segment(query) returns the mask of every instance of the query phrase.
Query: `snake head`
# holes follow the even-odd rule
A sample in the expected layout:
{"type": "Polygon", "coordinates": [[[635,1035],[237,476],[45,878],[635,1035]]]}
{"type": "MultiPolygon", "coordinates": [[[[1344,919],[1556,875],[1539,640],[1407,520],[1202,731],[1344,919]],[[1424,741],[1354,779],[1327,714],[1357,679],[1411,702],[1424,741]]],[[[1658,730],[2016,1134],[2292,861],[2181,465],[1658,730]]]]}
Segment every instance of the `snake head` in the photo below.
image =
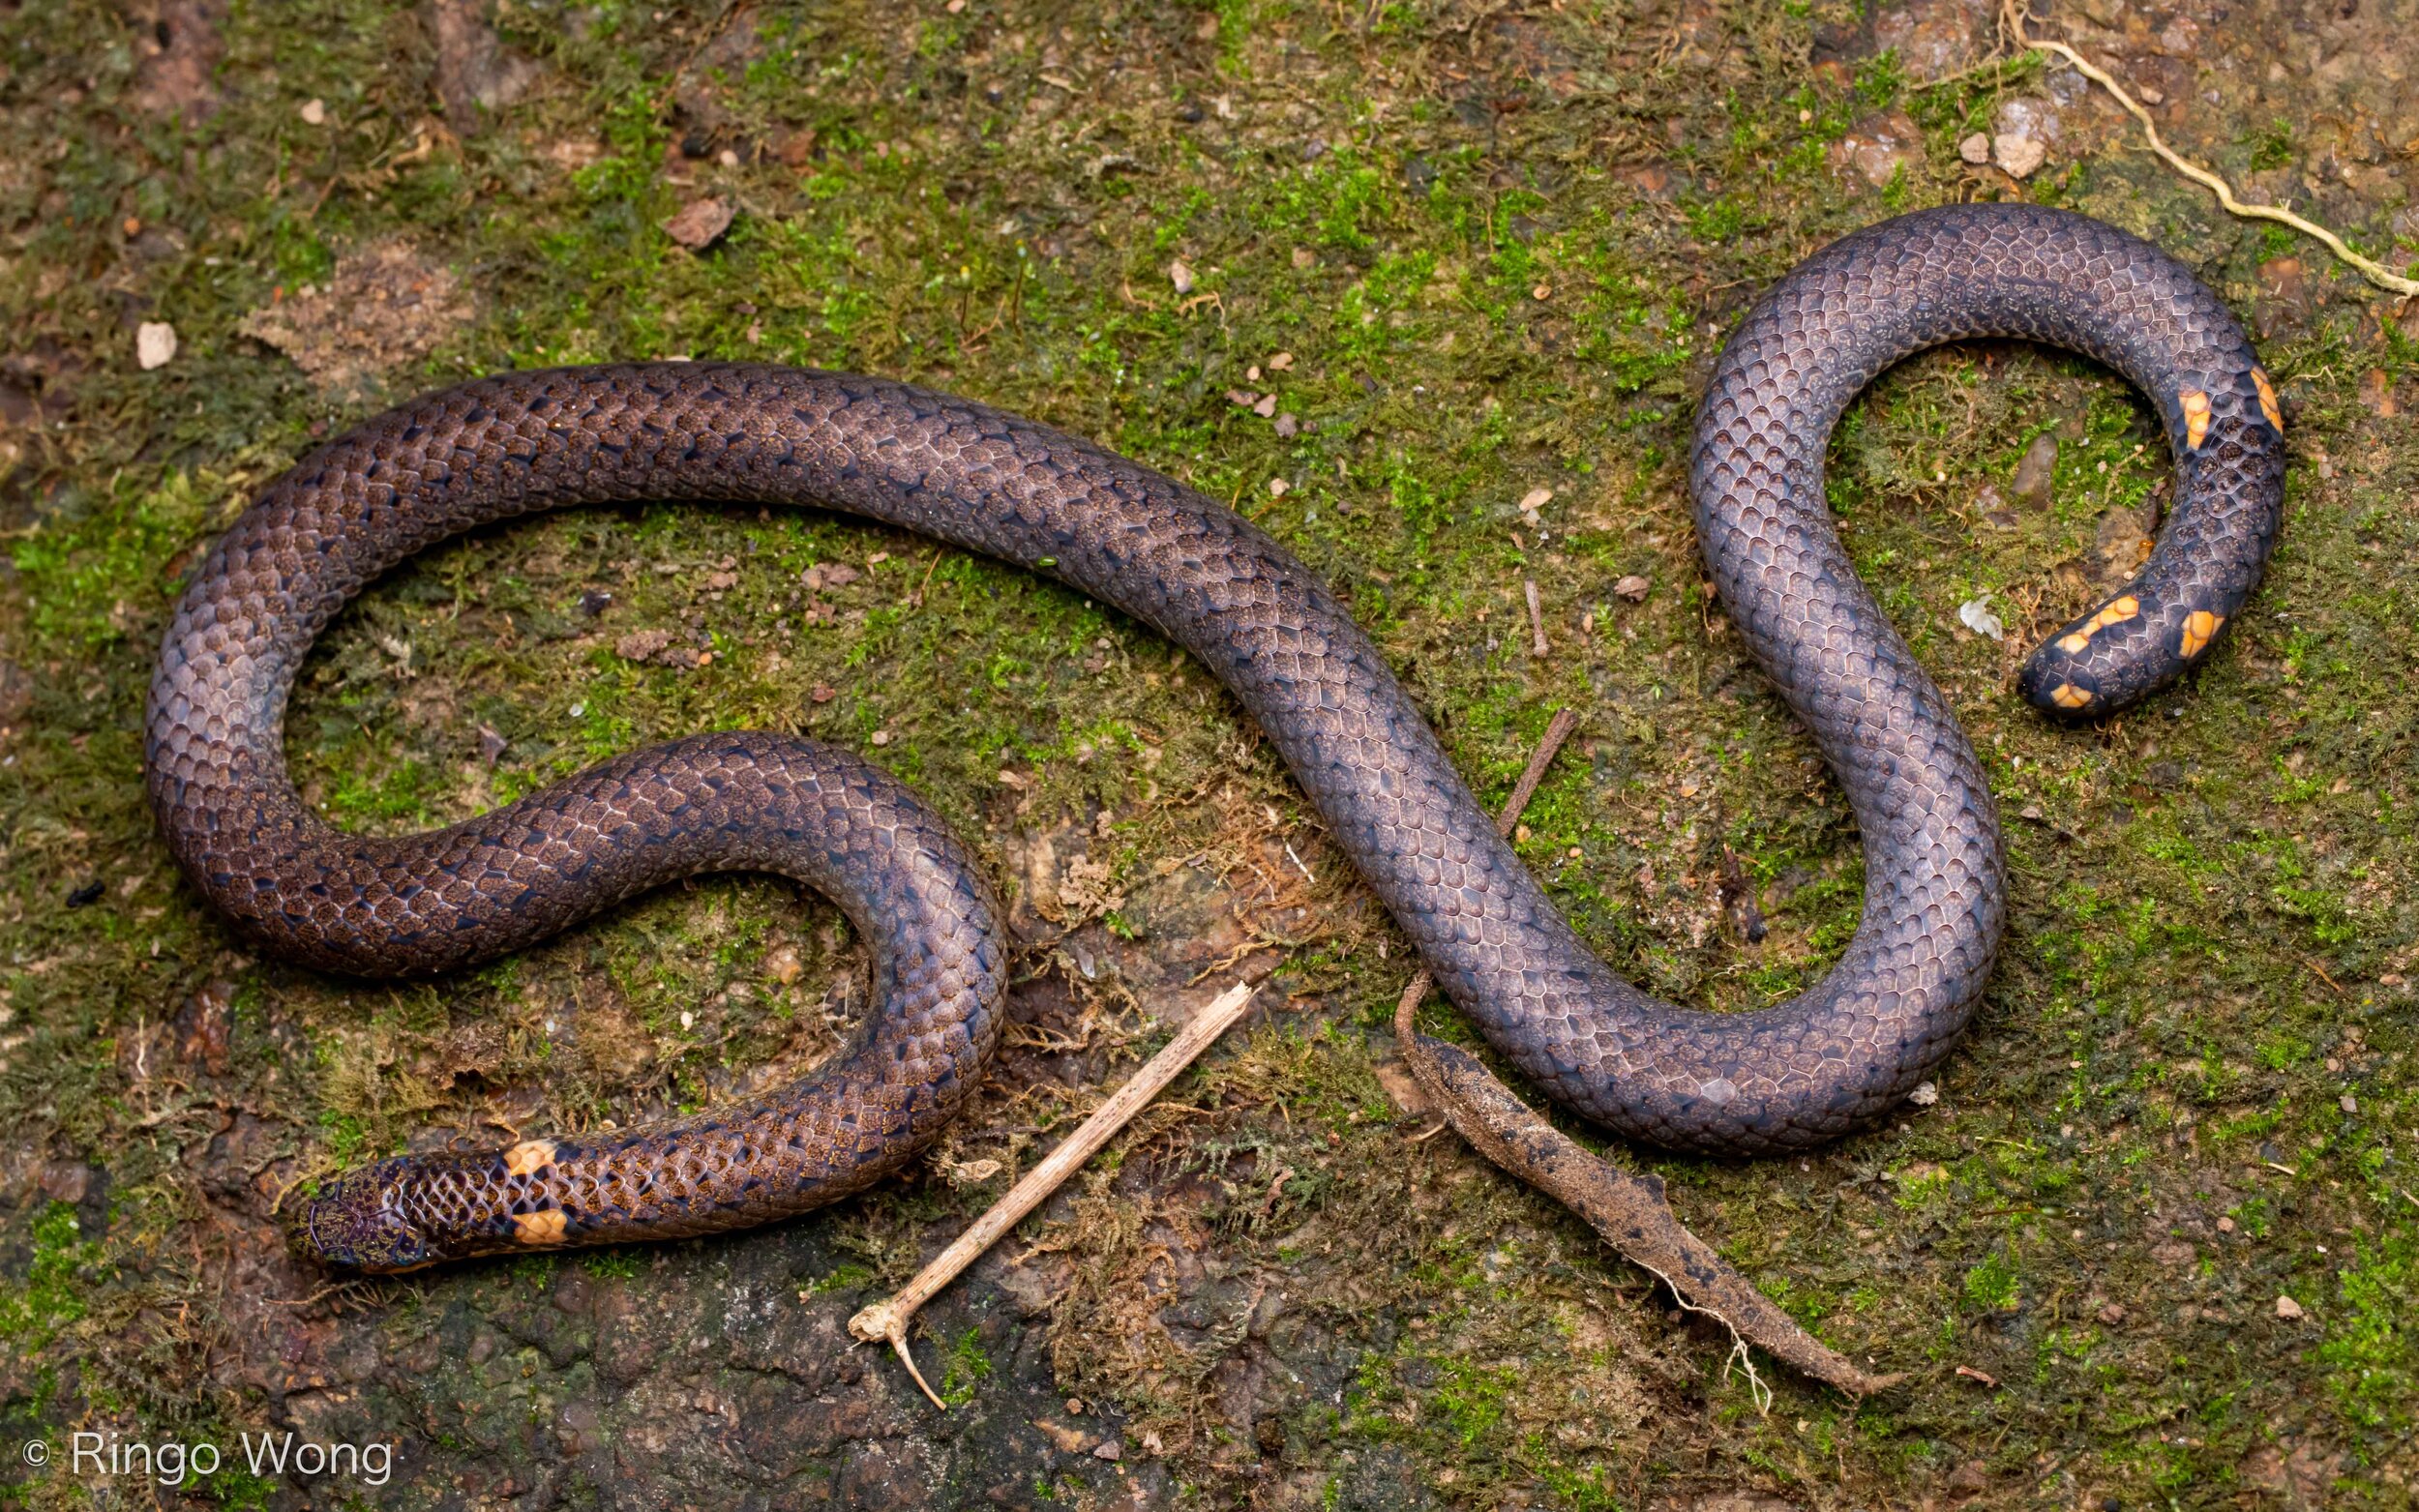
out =
{"type": "Polygon", "coordinates": [[[329,1266],[376,1273],[414,1270],[441,1259],[417,1225],[394,1209],[389,1168],[404,1164],[390,1160],[343,1173],[287,1216],[286,1226],[289,1247],[329,1266]]]}

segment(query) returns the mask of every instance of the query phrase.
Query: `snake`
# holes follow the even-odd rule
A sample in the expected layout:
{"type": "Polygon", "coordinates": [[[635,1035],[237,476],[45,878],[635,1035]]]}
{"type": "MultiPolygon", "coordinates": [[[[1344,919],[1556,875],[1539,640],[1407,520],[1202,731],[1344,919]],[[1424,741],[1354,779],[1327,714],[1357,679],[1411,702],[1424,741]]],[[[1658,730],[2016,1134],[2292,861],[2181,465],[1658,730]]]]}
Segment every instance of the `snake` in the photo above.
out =
{"type": "Polygon", "coordinates": [[[893,380],[778,366],[683,360],[501,372],[425,396],[324,444],[265,489],[196,567],[165,629],[145,716],[147,795],[168,845],[190,883],[260,948],[313,969],[370,977],[444,974],[532,944],[642,891],[701,872],[762,870],[830,896],[867,943],[875,991],[860,1026],[822,1067],[778,1090],[661,1123],[388,1157],[323,1178],[287,1219],[294,1246],[332,1266],[379,1273],[487,1254],[689,1236],[761,1224],[860,1191],[905,1166],[963,1107],[1001,1036],[1012,950],[979,861],[918,796],[853,753],[786,734],[713,732],[624,756],[448,828],[387,838],[332,828],[295,790],[282,735],[294,679],[316,636],[360,591],[417,550],[474,526],[566,506],[673,499],[806,506],[860,517],[1033,572],[1120,609],[1187,651],[1232,693],[1451,1001],[1544,1096],[1619,1136],[1676,1150],[1740,1158],[1805,1149],[1888,1117],[1944,1061],[1974,1017],[2007,927],[2007,864],[1990,784],[1951,706],[1857,576],[1824,492],[1828,438],[1856,394],[1907,355],[1951,341],[2014,338],[2077,352],[2117,371],[2154,403],[2173,460],[2174,491],[2152,552],[2124,586],[2046,638],[2022,665],[2016,689],[2054,721],[2112,716],[2205,663],[2259,580],[2282,519],[2285,424],[2275,386],[2226,306],[2182,263],[2136,235],[2051,207],[1977,203],[1915,212],[1845,235],[1780,277],[1736,325],[1706,380],[1687,473],[1706,578],[1772,688],[1804,724],[1850,806],[1865,854],[1859,928],[1826,975],[1792,1000],[1729,1014],[1659,1001],[1612,972],[1580,938],[1479,805],[1413,698],[1331,587],[1276,541],[1222,504],[1147,466],[1028,419],[893,380]]]}

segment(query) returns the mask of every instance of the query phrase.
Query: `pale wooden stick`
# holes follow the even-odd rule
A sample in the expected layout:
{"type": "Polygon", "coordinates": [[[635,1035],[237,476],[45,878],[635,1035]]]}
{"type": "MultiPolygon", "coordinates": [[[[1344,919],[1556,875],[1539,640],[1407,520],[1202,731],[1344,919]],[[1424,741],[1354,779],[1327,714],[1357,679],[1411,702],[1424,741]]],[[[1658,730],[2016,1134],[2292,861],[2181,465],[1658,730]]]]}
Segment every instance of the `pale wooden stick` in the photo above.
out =
{"type": "Polygon", "coordinates": [[[906,1340],[906,1328],[915,1313],[1011,1228],[1046,1199],[1223,1033],[1245,1015],[1256,985],[1239,982],[1222,993],[1051,1153],[896,1294],[858,1313],[849,1322],[850,1331],[862,1342],[888,1342],[921,1389],[943,1411],[947,1406],[918,1372],[906,1340]]]}
{"type": "Polygon", "coordinates": [[[2022,0],[2004,0],[2003,23],[2019,45],[2053,53],[2109,93],[2143,128],[2153,152],[2177,172],[2209,190],[2226,211],[2241,218],[2265,220],[2288,226],[2319,241],[2371,282],[2410,299],[2419,297],[2419,282],[2397,274],[2353,250],[2338,234],[2285,208],[2241,201],[2224,178],[2184,159],[2165,141],[2148,110],[2108,73],[2088,61],[2077,49],[2059,40],[2031,37],[2027,28],[2022,0]]]}

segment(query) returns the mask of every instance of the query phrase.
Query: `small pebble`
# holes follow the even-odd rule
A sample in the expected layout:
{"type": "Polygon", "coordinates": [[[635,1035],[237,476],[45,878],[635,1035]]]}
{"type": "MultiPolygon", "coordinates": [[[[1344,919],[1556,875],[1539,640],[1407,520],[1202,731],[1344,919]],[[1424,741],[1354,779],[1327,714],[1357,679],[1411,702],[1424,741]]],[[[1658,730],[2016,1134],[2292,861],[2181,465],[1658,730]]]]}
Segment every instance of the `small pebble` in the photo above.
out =
{"type": "Polygon", "coordinates": [[[138,325],[136,336],[136,355],[139,368],[144,371],[154,371],[166,365],[177,353],[179,342],[175,327],[165,322],[143,322],[138,325]]]}
{"type": "Polygon", "coordinates": [[[322,100],[314,97],[300,107],[299,116],[306,124],[315,127],[323,125],[327,118],[326,108],[322,100]]]}
{"type": "Polygon", "coordinates": [[[1631,603],[1641,603],[1648,597],[1651,585],[1646,578],[1636,575],[1628,575],[1622,578],[1614,584],[1613,591],[1617,597],[1631,603]]]}
{"type": "Polygon", "coordinates": [[[2280,1294],[2274,1305],[2275,1316],[2280,1319],[2296,1320],[2305,1316],[2303,1307],[2287,1294],[2280,1294]]]}
{"type": "Polygon", "coordinates": [[[1992,145],[1994,157],[1999,166],[2013,178],[2024,179],[2040,168],[2046,161],[2046,149],[2041,142],[2025,136],[2004,133],[1994,138],[1992,145]]]}
{"type": "Polygon", "coordinates": [[[1979,166],[1986,164],[1990,161],[1991,145],[1989,136],[1986,133],[1978,132],[1965,136],[1958,144],[1959,158],[1966,163],[1979,166]]]}
{"type": "Polygon", "coordinates": [[[1180,258],[1169,263],[1168,273],[1175,291],[1180,295],[1189,294],[1195,286],[1193,270],[1180,258]]]}

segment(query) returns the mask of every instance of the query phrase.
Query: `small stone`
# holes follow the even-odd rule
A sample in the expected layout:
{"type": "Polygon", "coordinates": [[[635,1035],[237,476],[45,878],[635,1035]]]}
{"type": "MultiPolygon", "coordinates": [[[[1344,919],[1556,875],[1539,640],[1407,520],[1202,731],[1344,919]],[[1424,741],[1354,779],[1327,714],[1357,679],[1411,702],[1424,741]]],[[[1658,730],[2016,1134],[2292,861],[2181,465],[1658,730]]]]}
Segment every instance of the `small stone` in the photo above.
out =
{"type": "Polygon", "coordinates": [[[326,108],[322,100],[317,98],[312,98],[300,107],[299,116],[305,124],[315,127],[324,125],[327,119],[326,108]]]}
{"type": "Polygon", "coordinates": [[[2235,1221],[2229,1216],[2222,1216],[2216,1225],[2221,1233],[2231,1233],[2235,1231],[2237,1227],[2235,1221]]]}
{"type": "Polygon", "coordinates": [[[692,201],[662,224],[665,231],[676,243],[693,251],[702,251],[723,236],[734,219],[735,209],[732,204],[717,198],[707,197],[692,201]]]}
{"type": "Polygon", "coordinates": [[[1646,578],[1634,574],[1623,577],[1613,585],[1613,591],[1616,596],[1629,603],[1641,603],[1648,597],[1651,585],[1646,578]]]}
{"type": "Polygon", "coordinates": [[[1274,415],[1278,400],[1275,394],[1271,393],[1265,396],[1252,406],[1253,412],[1263,418],[1269,418],[1274,415]]]}
{"type": "Polygon", "coordinates": [[[1549,488],[1538,487],[1528,491],[1519,502],[1519,508],[1525,514],[1534,514],[1554,498],[1554,490],[1549,488]]]}
{"type": "Polygon", "coordinates": [[[1065,1400],[1065,1408],[1070,1414],[1081,1415],[1085,1409],[1085,1405],[1082,1399],[1077,1397],[1070,1397],[1065,1400]]]}
{"type": "Polygon", "coordinates": [[[1317,265],[1318,259],[1316,253],[1310,250],[1298,248],[1293,251],[1291,256],[1292,266],[1298,270],[1307,270],[1317,265]]]}
{"type": "Polygon", "coordinates": [[[1180,258],[1171,262],[1168,269],[1169,278],[1176,292],[1180,295],[1190,294],[1195,285],[1193,270],[1180,258]]]}
{"type": "Polygon", "coordinates": [[[673,637],[671,632],[657,629],[634,631],[619,637],[614,644],[615,654],[624,660],[634,662],[644,662],[656,657],[672,645],[673,637]]]}
{"type": "Polygon", "coordinates": [[[2110,1302],[2099,1307],[2096,1317],[2104,1325],[2114,1326],[2122,1323],[2127,1316],[2126,1309],[2118,1303],[2110,1302]]]}
{"type": "Polygon", "coordinates": [[[1267,365],[1269,370],[1275,371],[1286,371],[1292,369],[1296,360],[1294,354],[1289,351],[1279,351],[1269,359],[1267,365]]]}
{"type": "Polygon", "coordinates": [[[1993,155],[1999,166],[2012,177],[2020,180],[2028,177],[2046,163],[2046,149],[2043,143],[2028,137],[2003,133],[1992,140],[1993,155]]]}
{"type": "Polygon", "coordinates": [[[2346,1093],[2340,1096],[2339,1103],[2340,1110],[2346,1113],[2356,1113],[2358,1110],[2358,1104],[2356,1099],[2352,1094],[2346,1093]]]}
{"type": "Polygon", "coordinates": [[[482,764],[492,769],[507,749],[508,743],[502,735],[487,725],[481,724],[477,729],[482,764]]]}
{"type": "Polygon", "coordinates": [[[830,701],[837,697],[837,689],[829,685],[819,683],[813,687],[809,697],[812,702],[820,705],[830,701]]]}
{"type": "Polygon", "coordinates": [[[1939,1092],[1934,1082],[1928,1081],[1919,1083],[1908,1095],[1908,1101],[1920,1107],[1933,1107],[1939,1102],[1939,1092]]]}
{"type": "Polygon", "coordinates": [[[1299,424],[1296,416],[1290,412],[1278,414],[1275,418],[1274,427],[1275,433],[1281,438],[1291,439],[1297,436],[1299,430],[1299,424]]]}
{"type": "Polygon", "coordinates": [[[1112,1439],[1104,1441],[1093,1448],[1091,1452],[1093,1457],[1102,1461],[1114,1463],[1121,1459],[1122,1451],[1121,1444],[1117,1440],[1112,1439]]]}
{"type": "Polygon", "coordinates": [[[1533,299],[1539,302],[1547,301],[1551,296],[1552,290],[1550,283],[1540,282],[1532,289],[1533,299]]]}
{"type": "Polygon", "coordinates": [[[1269,492],[1272,498],[1283,497],[1289,490],[1289,486],[1284,478],[1270,478],[1269,482],[1269,492]]]}
{"type": "Polygon", "coordinates": [[[803,963],[797,950],[792,946],[785,944],[768,953],[764,964],[767,974],[785,987],[794,985],[803,974],[803,963]]]}
{"type": "Polygon", "coordinates": [[[2280,1319],[2290,1320],[2298,1320],[2306,1315],[2301,1305],[2287,1294],[2280,1294],[2274,1305],[2275,1316],[2280,1319]]]}
{"type": "Polygon", "coordinates": [[[886,747],[892,738],[890,732],[883,730],[876,730],[871,737],[871,743],[877,747],[886,747]]]}
{"type": "Polygon", "coordinates": [[[735,150],[726,147],[717,154],[717,163],[726,168],[734,168],[739,165],[740,160],[735,150]]]}
{"type": "Polygon", "coordinates": [[[1965,136],[1958,144],[1958,155],[1965,163],[1979,166],[1986,164],[1990,161],[1991,145],[1989,136],[1986,133],[1978,132],[1965,136]]]}
{"type": "Polygon", "coordinates": [[[138,367],[145,371],[154,371],[165,365],[174,358],[178,349],[178,336],[173,326],[165,322],[143,322],[138,325],[136,336],[136,352],[138,367]]]}

